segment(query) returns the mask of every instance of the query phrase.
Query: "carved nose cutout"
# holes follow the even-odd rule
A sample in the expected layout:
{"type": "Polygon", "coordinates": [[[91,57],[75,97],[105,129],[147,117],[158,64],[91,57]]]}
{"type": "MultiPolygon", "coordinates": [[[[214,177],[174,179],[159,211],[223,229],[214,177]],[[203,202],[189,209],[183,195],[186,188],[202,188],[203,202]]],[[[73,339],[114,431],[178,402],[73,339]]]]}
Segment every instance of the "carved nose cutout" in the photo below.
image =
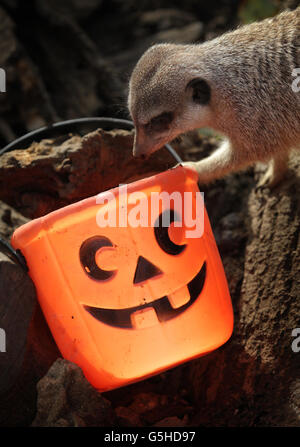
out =
{"type": "Polygon", "coordinates": [[[158,275],[162,273],[160,269],[153,264],[142,256],[139,256],[135,273],[133,283],[136,284],[145,281],[158,275]]]}

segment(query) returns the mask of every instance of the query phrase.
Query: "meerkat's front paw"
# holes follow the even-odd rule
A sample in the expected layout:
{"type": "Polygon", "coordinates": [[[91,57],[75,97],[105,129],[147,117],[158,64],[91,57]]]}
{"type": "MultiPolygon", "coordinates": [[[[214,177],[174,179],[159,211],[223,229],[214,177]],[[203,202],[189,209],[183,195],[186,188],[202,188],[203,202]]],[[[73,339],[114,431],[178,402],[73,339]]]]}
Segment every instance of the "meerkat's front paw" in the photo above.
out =
{"type": "Polygon", "coordinates": [[[284,178],[288,170],[288,164],[287,166],[288,158],[288,154],[287,153],[283,154],[280,154],[272,160],[269,165],[267,170],[260,180],[258,184],[258,188],[268,187],[266,188],[272,189],[280,183],[284,178]]]}
{"type": "Polygon", "coordinates": [[[273,168],[273,166],[270,166],[260,179],[257,185],[258,188],[265,188],[272,189],[276,186],[283,180],[284,176],[284,174],[279,175],[275,175],[273,168]]]}

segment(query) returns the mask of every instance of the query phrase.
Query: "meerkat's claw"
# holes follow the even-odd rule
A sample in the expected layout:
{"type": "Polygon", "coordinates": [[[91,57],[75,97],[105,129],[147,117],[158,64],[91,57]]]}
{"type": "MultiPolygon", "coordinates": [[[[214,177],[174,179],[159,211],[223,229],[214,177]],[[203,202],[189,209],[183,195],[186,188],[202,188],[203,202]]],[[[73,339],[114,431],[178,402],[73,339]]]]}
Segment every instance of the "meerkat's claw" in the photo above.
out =
{"type": "Polygon", "coordinates": [[[262,188],[266,187],[272,189],[280,183],[284,178],[286,174],[288,167],[287,168],[288,154],[281,154],[274,158],[270,163],[266,171],[258,183],[257,187],[262,188]]]}
{"type": "Polygon", "coordinates": [[[274,175],[273,169],[272,168],[268,168],[264,175],[261,178],[257,185],[257,187],[263,189],[265,188],[272,189],[278,185],[283,180],[284,176],[285,175],[274,175]]]}
{"type": "Polygon", "coordinates": [[[270,188],[271,190],[273,186],[274,187],[277,182],[274,183],[274,179],[271,173],[270,173],[268,169],[263,176],[262,176],[257,185],[258,188],[261,189],[270,188]]]}

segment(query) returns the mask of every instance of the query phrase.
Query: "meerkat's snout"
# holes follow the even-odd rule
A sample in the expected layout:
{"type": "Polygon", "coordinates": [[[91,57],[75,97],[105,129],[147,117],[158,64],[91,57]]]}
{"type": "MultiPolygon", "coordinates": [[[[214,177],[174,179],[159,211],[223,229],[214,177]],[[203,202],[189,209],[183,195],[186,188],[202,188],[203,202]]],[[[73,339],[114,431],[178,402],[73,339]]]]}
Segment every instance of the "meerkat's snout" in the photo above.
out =
{"type": "Polygon", "coordinates": [[[152,118],[147,122],[143,124],[137,124],[135,128],[135,134],[133,150],[133,155],[136,157],[144,156],[144,158],[148,158],[150,154],[164,146],[170,140],[171,136],[174,132],[173,126],[174,114],[171,112],[164,112],[152,118]]]}
{"type": "MultiPolygon", "coordinates": [[[[178,46],[175,46],[176,53],[174,54],[174,45],[155,45],[148,50],[138,63],[133,72],[130,82],[128,106],[135,125],[135,136],[133,150],[133,155],[137,157],[144,155],[148,156],[182,133],[194,128],[199,124],[199,128],[204,124],[211,97],[211,89],[207,81],[191,72],[184,69],[182,73],[178,73],[178,46]],[[165,66],[165,57],[169,58],[169,64],[165,66]],[[147,84],[144,77],[149,78],[147,84]]],[[[186,46],[179,46],[182,50],[186,46]]]]}
{"type": "Polygon", "coordinates": [[[133,156],[139,158],[146,159],[149,157],[151,149],[153,143],[151,140],[151,138],[147,138],[147,137],[143,131],[143,126],[135,126],[135,131],[133,147],[133,156]]]}
{"type": "MultiPolygon", "coordinates": [[[[166,110],[162,112],[154,110],[150,118],[141,123],[136,120],[135,125],[135,134],[133,150],[133,155],[136,157],[143,155],[148,156],[159,149],[182,133],[199,126],[200,128],[205,122],[205,118],[208,114],[204,106],[209,106],[210,96],[210,88],[205,80],[196,78],[187,83],[186,90],[183,96],[185,100],[181,104],[172,111],[169,104],[159,109],[166,110]]],[[[174,95],[178,94],[175,90],[174,95]]]]}

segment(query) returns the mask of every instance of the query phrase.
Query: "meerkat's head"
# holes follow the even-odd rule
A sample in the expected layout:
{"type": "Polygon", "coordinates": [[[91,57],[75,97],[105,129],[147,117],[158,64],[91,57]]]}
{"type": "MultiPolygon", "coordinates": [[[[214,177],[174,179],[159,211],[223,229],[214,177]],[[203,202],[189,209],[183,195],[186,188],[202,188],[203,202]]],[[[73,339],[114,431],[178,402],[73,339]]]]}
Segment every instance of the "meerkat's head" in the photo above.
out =
{"type": "Polygon", "coordinates": [[[134,156],[142,156],[149,155],[160,148],[180,134],[190,130],[208,125],[211,113],[210,103],[211,99],[211,87],[205,76],[205,72],[199,68],[199,59],[193,50],[193,46],[166,44],[158,44],[147,50],[138,62],[132,73],[129,85],[128,107],[135,126],[135,138],[133,152],[134,156]]]}

